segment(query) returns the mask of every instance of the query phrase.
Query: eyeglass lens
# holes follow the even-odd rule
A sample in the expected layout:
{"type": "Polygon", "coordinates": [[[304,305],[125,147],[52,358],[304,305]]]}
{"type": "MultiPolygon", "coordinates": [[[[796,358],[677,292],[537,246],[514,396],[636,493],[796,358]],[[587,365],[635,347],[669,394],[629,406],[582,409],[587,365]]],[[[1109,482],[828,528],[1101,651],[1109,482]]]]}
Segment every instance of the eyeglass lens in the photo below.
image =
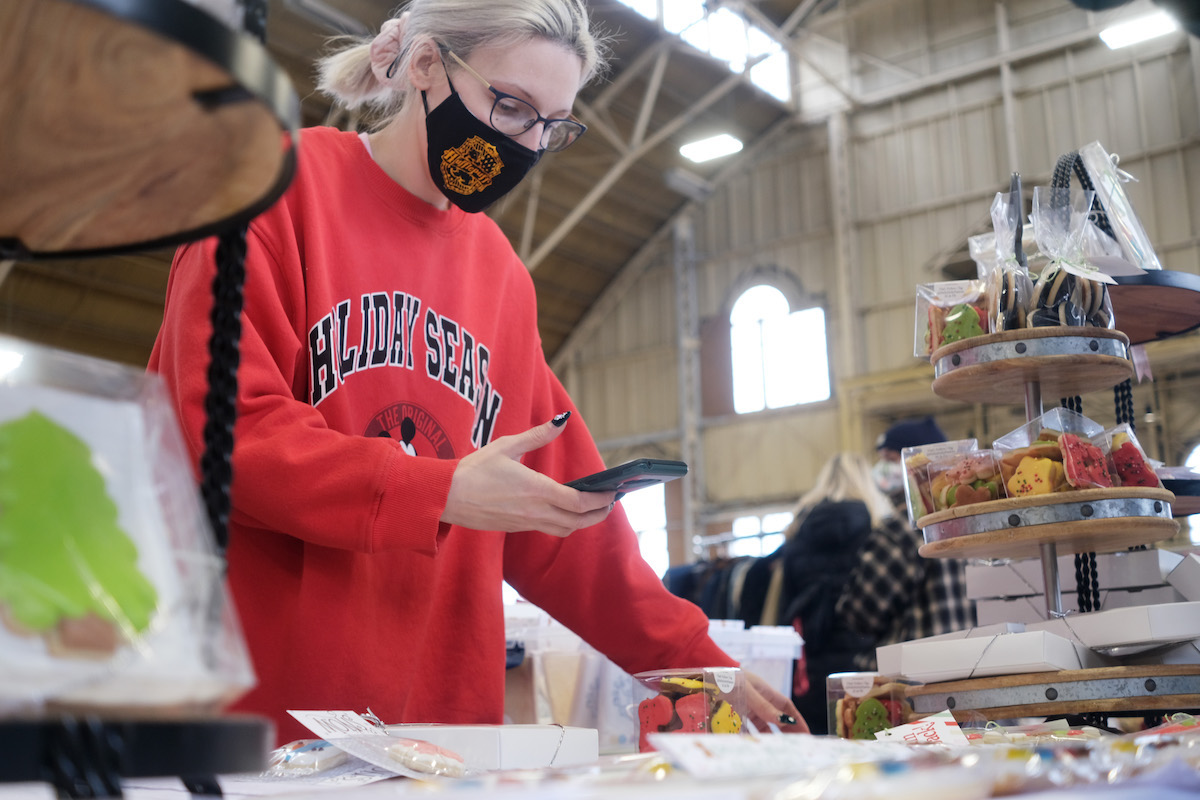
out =
{"type": "MultiPolygon", "coordinates": [[[[491,116],[491,123],[496,130],[510,136],[517,136],[523,133],[537,123],[540,117],[539,112],[530,104],[518,98],[497,93],[491,116]]],[[[541,143],[544,148],[551,151],[561,150],[573,142],[583,130],[579,124],[569,120],[554,120],[547,123],[542,135],[541,143]]]]}

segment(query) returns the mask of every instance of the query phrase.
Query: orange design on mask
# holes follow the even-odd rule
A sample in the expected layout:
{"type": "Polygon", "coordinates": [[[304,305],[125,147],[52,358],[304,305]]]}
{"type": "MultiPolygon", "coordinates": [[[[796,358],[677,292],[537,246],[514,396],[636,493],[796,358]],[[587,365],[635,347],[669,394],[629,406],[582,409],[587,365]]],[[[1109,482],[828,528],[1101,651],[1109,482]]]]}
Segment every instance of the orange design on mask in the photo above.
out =
{"type": "Polygon", "coordinates": [[[495,147],[477,136],[473,136],[460,146],[446,150],[443,154],[441,162],[441,173],[447,189],[462,195],[468,195],[487,189],[495,177],[499,175],[504,166],[495,147]]]}

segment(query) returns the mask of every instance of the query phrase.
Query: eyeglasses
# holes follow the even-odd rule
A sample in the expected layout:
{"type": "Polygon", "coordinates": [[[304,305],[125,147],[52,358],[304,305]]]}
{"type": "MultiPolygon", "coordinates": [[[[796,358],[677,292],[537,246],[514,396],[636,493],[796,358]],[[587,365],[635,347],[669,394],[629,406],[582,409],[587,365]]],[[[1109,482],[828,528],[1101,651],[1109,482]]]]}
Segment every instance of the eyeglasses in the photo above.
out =
{"type": "Polygon", "coordinates": [[[539,122],[544,123],[540,144],[543,149],[553,152],[561,151],[570,145],[587,130],[586,126],[572,115],[559,119],[549,119],[542,116],[534,106],[519,97],[499,91],[487,80],[452,51],[446,48],[446,53],[461,67],[485,85],[495,97],[489,118],[489,124],[499,132],[511,137],[520,136],[539,122]]]}

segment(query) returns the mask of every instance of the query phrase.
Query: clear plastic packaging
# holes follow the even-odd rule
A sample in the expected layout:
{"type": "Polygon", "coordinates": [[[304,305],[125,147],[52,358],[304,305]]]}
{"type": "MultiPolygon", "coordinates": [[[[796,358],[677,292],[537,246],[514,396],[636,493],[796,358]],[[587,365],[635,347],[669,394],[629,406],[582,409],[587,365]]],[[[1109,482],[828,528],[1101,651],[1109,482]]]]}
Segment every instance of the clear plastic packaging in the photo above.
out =
{"type": "Polygon", "coordinates": [[[344,766],[351,758],[346,752],[321,739],[301,739],[289,743],[273,750],[269,755],[267,768],[264,774],[268,777],[307,777],[323,774],[344,766]]]}
{"type": "Polygon", "coordinates": [[[1000,472],[998,458],[994,450],[986,449],[973,451],[932,459],[928,467],[931,495],[935,512],[1005,498],[1007,494],[1000,472]]]}
{"type": "Polygon", "coordinates": [[[914,720],[915,716],[906,692],[910,683],[871,672],[832,673],[826,680],[826,699],[829,712],[828,730],[840,738],[874,740],[876,733],[914,720]]]}
{"type": "Polygon", "coordinates": [[[981,267],[980,276],[985,282],[987,293],[987,305],[993,331],[1013,330],[1026,327],[1033,287],[1022,251],[1018,254],[1018,247],[1024,247],[1018,241],[1018,220],[1022,219],[1023,209],[1018,202],[1014,208],[1014,199],[1010,193],[997,193],[991,208],[994,233],[992,240],[995,255],[991,268],[981,267]]]}
{"type": "Polygon", "coordinates": [[[931,483],[930,465],[936,462],[941,463],[977,450],[978,443],[976,439],[965,439],[904,448],[901,452],[901,458],[905,471],[905,498],[910,522],[915,528],[920,518],[937,510],[931,483]]]}
{"type": "Polygon", "coordinates": [[[1079,155],[1092,181],[1099,203],[1103,207],[1118,244],[1126,260],[1134,266],[1143,270],[1156,270],[1162,267],[1153,247],[1132,206],[1122,184],[1132,178],[1119,170],[1116,165],[1116,157],[1107,153],[1097,140],[1079,149],[1079,155]]]}
{"type": "Polygon", "coordinates": [[[742,670],[735,668],[698,668],[694,669],[666,669],[638,673],[633,676],[640,689],[637,711],[639,752],[650,752],[654,750],[647,737],[652,733],[740,733],[748,710],[742,670]]]}
{"type": "Polygon", "coordinates": [[[1089,216],[1094,196],[1092,191],[1039,186],[1033,189],[1033,225],[1038,246],[1050,260],[1042,270],[1033,286],[1027,319],[1027,327],[1084,326],[1111,328],[1115,323],[1106,285],[1114,280],[1088,263],[1085,249],[1089,226],[1089,216]]]}
{"type": "Polygon", "coordinates": [[[982,280],[959,280],[917,285],[916,293],[914,344],[914,356],[927,358],[935,351],[946,344],[989,333],[990,325],[986,305],[985,291],[986,287],[982,280]]]}
{"type": "Polygon", "coordinates": [[[1103,441],[1103,427],[1078,412],[1064,408],[1056,408],[992,442],[999,456],[1001,472],[1009,498],[1046,494],[1080,488],[1096,488],[1113,485],[1107,467],[1107,454],[1096,442],[1103,441]]]}
{"type": "Polygon", "coordinates": [[[1152,488],[1162,488],[1162,483],[1151,461],[1146,455],[1132,428],[1125,422],[1105,431],[1113,471],[1120,486],[1136,486],[1152,488]]]}
{"type": "Polygon", "coordinates": [[[185,445],[161,378],[122,366],[0,336],[0,347],[20,364],[0,380],[0,555],[0,713],[27,713],[46,707],[140,713],[180,710],[192,713],[217,711],[254,685],[254,673],[223,577],[224,571],[200,498],[185,445]]]}

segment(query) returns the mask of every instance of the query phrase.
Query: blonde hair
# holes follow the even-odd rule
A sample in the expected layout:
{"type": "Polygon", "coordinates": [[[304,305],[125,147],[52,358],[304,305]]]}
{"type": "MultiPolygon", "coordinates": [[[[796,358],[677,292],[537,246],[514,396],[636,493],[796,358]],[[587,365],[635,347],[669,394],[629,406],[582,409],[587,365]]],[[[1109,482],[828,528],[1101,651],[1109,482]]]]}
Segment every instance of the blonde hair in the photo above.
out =
{"type": "MultiPolygon", "coordinates": [[[[533,37],[560,44],[580,57],[583,66],[580,86],[585,85],[606,69],[608,46],[604,36],[591,28],[584,0],[489,0],[482,4],[477,0],[410,0],[397,18],[400,24],[398,53],[390,75],[404,76],[419,45],[432,41],[466,59],[477,48],[483,46],[514,46],[533,37]]],[[[387,118],[398,112],[412,92],[412,87],[393,88],[382,83],[371,69],[370,47],[374,37],[341,37],[330,41],[334,49],[317,62],[317,88],[349,109],[368,108],[387,118]]]]}
{"type": "Polygon", "coordinates": [[[895,510],[890,498],[878,488],[871,473],[871,463],[859,453],[843,452],[835,455],[822,467],[812,488],[801,496],[793,510],[795,517],[785,532],[785,538],[790,539],[798,530],[808,512],[822,501],[829,500],[833,501],[856,500],[865,504],[874,527],[894,516],[895,510]]]}

